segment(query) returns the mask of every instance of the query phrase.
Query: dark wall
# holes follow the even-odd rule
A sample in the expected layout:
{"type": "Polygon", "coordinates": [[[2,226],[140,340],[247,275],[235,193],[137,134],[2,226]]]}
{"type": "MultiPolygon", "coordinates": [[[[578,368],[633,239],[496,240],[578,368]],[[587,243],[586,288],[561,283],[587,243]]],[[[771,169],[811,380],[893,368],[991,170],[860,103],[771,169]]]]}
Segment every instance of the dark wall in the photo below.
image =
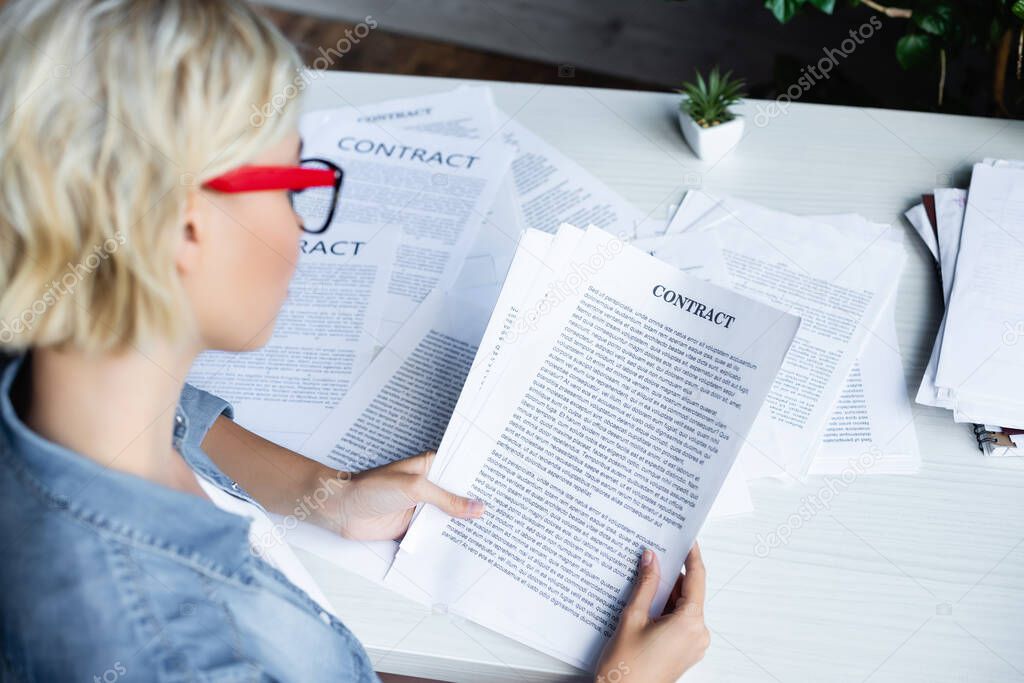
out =
{"type": "MultiPolygon", "coordinates": [[[[865,6],[851,7],[841,0],[835,16],[808,11],[783,26],[756,0],[505,0],[265,0],[266,5],[355,22],[372,14],[382,31],[423,37],[555,65],[565,64],[666,89],[676,87],[682,79],[691,77],[695,68],[705,69],[717,64],[747,79],[755,96],[769,97],[783,92],[802,75],[801,68],[816,65],[826,49],[842,48],[851,31],[873,20],[879,27],[825,78],[814,79],[813,87],[801,90],[804,101],[856,104],[934,110],[939,76],[938,65],[905,73],[895,60],[895,44],[906,28],[906,20],[884,18],[865,6]]],[[[987,89],[990,81],[986,56],[952,61],[946,91],[946,111],[988,113],[987,89]]]]}

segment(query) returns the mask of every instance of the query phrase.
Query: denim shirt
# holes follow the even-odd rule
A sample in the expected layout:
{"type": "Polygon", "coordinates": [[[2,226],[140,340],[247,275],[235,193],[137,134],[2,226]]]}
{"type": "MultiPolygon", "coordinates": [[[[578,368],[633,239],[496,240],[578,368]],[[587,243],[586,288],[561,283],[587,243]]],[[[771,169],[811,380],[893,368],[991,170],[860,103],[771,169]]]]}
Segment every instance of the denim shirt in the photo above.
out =
{"type": "MultiPolygon", "coordinates": [[[[9,393],[23,360],[0,358],[0,646],[0,679],[20,681],[254,681],[378,681],[363,648],[345,626],[250,550],[247,520],[219,509],[208,500],[104,467],[34,433],[17,417],[9,393]]],[[[199,445],[217,416],[231,413],[227,402],[187,385],[181,395],[174,442],[181,455],[199,475],[230,494],[253,500],[214,465],[199,445]]]]}

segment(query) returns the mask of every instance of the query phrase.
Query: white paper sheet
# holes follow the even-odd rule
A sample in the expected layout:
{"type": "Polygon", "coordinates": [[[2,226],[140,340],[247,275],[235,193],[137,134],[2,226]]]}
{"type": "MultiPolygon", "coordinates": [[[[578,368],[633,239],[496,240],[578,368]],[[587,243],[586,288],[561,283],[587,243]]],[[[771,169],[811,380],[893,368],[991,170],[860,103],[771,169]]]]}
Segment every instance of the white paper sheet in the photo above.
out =
{"type": "MultiPolygon", "coordinates": [[[[400,137],[408,130],[471,141],[478,146],[498,144],[501,139],[495,137],[508,118],[495,106],[491,89],[484,86],[464,86],[446,92],[410,98],[395,99],[336,111],[337,115],[346,115],[353,121],[377,126],[390,135],[400,137]]],[[[489,207],[478,234],[469,250],[453,288],[463,289],[501,282],[507,271],[519,237],[525,225],[514,185],[511,170],[503,177],[493,204],[489,207]]],[[[383,342],[388,339],[393,326],[389,325],[379,335],[383,342]]]]}
{"type": "Polygon", "coordinates": [[[939,247],[935,232],[933,230],[924,204],[917,204],[905,212],[905,216],[912,226],[919,237],[929,250],[937,261],[939,257],[939,247]]]}
{"type": "MultiPolygon", "coordinates": [[[[265,545],[284,544],[313,554],[337,566],[383,586],[385,575],[391,567],[399,545],[397,541],[358,541],[343,538],[337,534],[305,521],[300,521],[294,516],[287,517],[268,512],[271,528],[261,527],[258,541],[265,545]]],[[[386,586],[414,601],[422,601],[423,589],[418,587],[415,573],[406,575],[400,585],[386,586]]]]}
{"type": "Polygon", "coordinates": [[[491,311],[489,306],[481,306],[481,301],[493,301],[497,294],[496,289],[489,295],[465,291],[446,293],[436,289],[423,301],[399,332],[379,354],[327,417],[320,428],[301,447],[302,454],[341,470],[360,471],[413,455],[437,447],[470,367],[491,311]]]}
{"type": "Polygon", "coordinates": [[[681,200],[665,232],[666,236],[683,233],[696,223],[721,202],[720,198],[713,196],[706,191],[696,190],[688,190],[681,200]]]}
{"type": "Polygon", "coordinates": [[[473,368],[481,367],[473,376],[480,377],[480,385],[463,388],[459,395],[479,390],[489,374],[497,356],[515,325],[522,290],[527,290],[536,279],[543,276],[548,253],[556,239],[554,235],[537,230],[528,229],[523,235],[517,248],[512,265],[496,300],[487,325],[479,343],[477,355],[473,362],[473,368]],[[504,321],[499,325],[490,321],[504,321]]]}
{"type": "MultiPolygon", "coordinates": [[[[868,333],[827,421],[819,449],[812,461],[809,474],[836,474],[851,470],[858,474],[914,474],[920,469],[920,451],[913,419],[911,402],[904,377],[904,369],[895,325],[896,293],[894,288],[879,317],[868,324],[868,333]]],[[[871,224],[858,214],[810,215],[813,220],[830,224],[856,239],[866,232],[871,235],[883,234],[898,245],[903,243],[901,232],[887,229],[884,224],[871,224]]]]}
{"type": "Polygon", "coordinates": [[[1024,170],[1010,167],[994,167],[978,163],[974,168],[961,237],[961,241],[935,382],[937,386],[956,395],[957,421],[998,424],[1007,427],[1024,427],[1024,412],[1017,397],[1024,382],[1024,357],[1016,343],[1018,326],[1024,332],[1024,280],[1013,265],[1024,259],[1024,170]]]}
{"type": "MultiPolygon", "coordinates": [[[[911,473],[919,469],[920,457],[909,397],[907,393],[895,326],[895,301],[893,297],[866,337],[861,353],[850,369],[842,390],[830,413],[809,473],[814,474],[840,473],[851,467],[850,459],[854,457],[856,473],[911,473]],[[862,467],[861,461],[868,462],[869,467],[862,467]]],[[[712,255],[711,250],[720,249],[719,241],[705,245],[677,240],[696,235],[715,235],[713,230],[694,233],[680,230],[686,226],[677,225],[676,231],[663,237],[635,241],[635,245],[652,249],[655,255],[666,260],[671,248],[694,264],[688,272],[699,277],[703,263],[721,263],[719,276],[707,278],[728,287],[729,281],[720,253],[712,255]]],[[[855,214],[808,217],[858,235],[864,228],[866,219],[855,214]]],[[[705,196],[691,204],[689,210],[704,213],[714,205],[705,196]]],[[[869,229],[871,235],[879,234],[880,228],[876,226],[869,229]]]]}
{"type": "MultiPolygon", "coordinates": [[[[936,207],[938,251],[936,258],[940,268],[943,295],[947,313],[959,251],[967,200],[967,190],[952,188],[936,188],[934,192],[936,207]]],[[[947,319],[944,314],[915,400],[920,404],[951,409],[962,417],[961,421],[971,421],[957,407],[954,394],[950,389],[937,387],[935,381],[947,319]]],[[[987,158],[982,163],[987,166],[1002,168],[1024,168],[1024,161],[987,158]]]]}
{"type": "Polygon", "coordinates": [[[720,286],[727,287],[729,283],[728,271],[722,253],[722,247],[718,234],[712,231],[683,232],[633,240],[630,244],[670,264],[686,274],[711,282],[720,286]]]}
{"type": "MultiPolygon", "coordinates": [[[[966,190],[937,188],[935,194],[938,242],[938,258],[944,303],[948,308],[959,251],[967,194],[966,190]]],[[[941,391],[934,385],[946,323],[945,313],[938,329],[934,344],[916,396],[916,401],[920,404],[953,409],[956,405],[948,391],[941,391]]]]}
{"type": "Polygon", "coordinates": [[[562,223],[577,225],[594,225],[625,239],[634,238],[637,225],[645,219],[645,215],[605,184],[585,170],[578,164],[514,119],[510,119],[502,125],[500,134],[505,142],[514,146],[517,152],[512,168],[518,198],[526,227],[553,233],[562,223]]]}
{"type": "Polygon", "coordinates": [[[392,99],[374,103],[334,110],[346,114],[356,123],[373,125],[389,136],[402,137],[407,130],[446,137],[480,141],[487,138],[495,132],[494,102],[490,89],[485,87],[461,87],[446,92],[414,97],[392,99]]]}
{"type": "MultiPolygon", "coordinates": [[[[728,275],[717,234],[713,231],[679,233],[632,240],[632,245],[675,267],[683,273],[722,286],[728,286],[728,275]]],[[[747,483],[747,476],[741,461],[737,461],[732,466],[708,515],[709,520],[753,512],[754,507],[747,483]]]]}
{"type": "MultiPolygon", "coordinates": [[[[489,375],[489,370],[502,347],[503,338],[515,327],[523,292],[529,291],[529,284],[539,276],[540,269],[544,267],[543,260],[551,244],[551,236],[539,231],[527,230],[517,252],[515,262],[492,314],[492,319],[506,321],[500,326],[490,324],[481,343],[477,361],[488,366],[477,373],[483,383],[489,375]]],[[[674,237],[669,240],[660,237],[635,240],[632,245],[650,253],[656,248],[665,248],[665,253],[660,258],[688,275],[719,284],[725,280],[725,267],[720,254],[720,247],[716,234],[709,232],[674,237]]],[[[754,508],[742,468],[737,462],[731,469],[708,515],[709,520],[751,512],[754,508]]],[[[562,240],[571,235],[573,239],[561,243],[561,247],[570,252],[583,233],[566,224],[561,232],[562,240]]],[[[462,392],[478,391],[483,387],[467,387],[462,392]]],[[[473,402],[469,397],[464,399],[469,405],[473,402]]]]}
{"type": "Polygon", "coordinates": [[[811,464],[809,475],[842,474],[849,471],[858,476],[862,474],[914,474],[920,470],[920,454],[911,406],[904,377],[895,324],[895,297],[893,297],[873,326],[831,412],[821,439],[822,443],[811,464]]]}
{"type": "Polygon", "coordinates": [[[403,235],[389,286],[385,318],[379,330],[380,342],[386,342],[434,287],[449,288],[453,284],[493,202],[511,159],[511,151],[502,145],[483,146],[472,140],[439,136],[410,130],[382,129],[379,125],[352,122],[351,110],[313,112],[304,116],[299,125],[304,141],[304,157],[325,157],[339,164],[345,173],[337,214],[339,220],[360,223],[386,223],[399,226],[403,235]]]}
{"type": "MultiPolygon", "coordinates": [[[[265,542],[269,544],[278,543],[286,543],[291,546],[311,553],[331,562],[336,565],[381,585],[398,549],[398,541],[358,541],[346,539],[328,530],[297,518],[268,513],[273,525],[265,542]]],[[[416,600],[417,596],[408,596],[416,600]]]]}
{"type": "MultiPolygon", "coordinates": [[[[318,431],[300,446],[302,453],[324,463],[357,466],[362,459],[339,449],[339,454],[331,455],[340,441],[347,448],[347,434],[374,401],[389,396],[395,401],[387,410],[397,412],[407,410],[402,392],[386,392],[385,388],[393,381],[397,369],[405,365],[412,350],[432,329],[443,326],[445,310],[443,295],[437,293],[431,295],[392,341],[392,347],[375,360],[376,367],[364,375],[348,400],[341,403],[318,431]]],[[[283,518],[278,527],[289,543],[381,584],[399,545],[393,542],[363,543],[342,539],[329,531],[304,523],[288,523],[283,518]]],[[[546,232],[530,230],[524,234],[506,283],[505,296],[529,284],[535,277],[553,238],[546,232]]],[[[427,450],[439,443],[447,422],[417,418],[404,424],[404,445],[396,445],[394,454],[383,453],[384,446],[393,442],[393,436],[384,436],[382,445],[373,445],[371,452],[374,458],[384,461],[427,450]]],[[[430,381],[431,371],[417,376],[423,382],[409,394],[416,394],[421,416],[429,416],[440,411],[451,411],[459,397],[462,385],[446,380],[438,383],[430,381]]],[[[488,340],[473,339],[473,332],[463,329],[461,341],[454,337],[448,354],[456,354],[465,343],[493,346],[498,343],[497,328],[488,340]]],[[[474,367],[487,357],[487,353],[478,353],[473,360],[474,367]]],[[[407,582],[415,586],[415,578],[407,582]]],[[[408,373],[404,378],[413,379],[408,373]]]]}
{"type": "Polygon", "coordinates": [[[719,198],[704,192],[690,193],[672,221],[683,228],[670,228],[669,234],[685,231],[715,230],[720,233],[732,284],[737,291],[781,307],[791,307],[805,316],[802,329],[740,456],[748,477],[806,475],[820,446],[826,422],[865,341],[868,328],[878,320],[884,305],[894,291],[905,257],[902,246],[892,240],[890,228],[858,219],[860,229],[855,232],[847,228],[856,217],[847,216],[842,227],[767,209],[731,197],[719,198]]]}
{"type": "Polygon", "coordinates": [[[961,189],[949,188],[936,188],[934,193],[936,204],[937,231],[939,242],[939,262],[944,302],[948,306],[959,254],[963,223],[967,200],[967,192],[961,189]]]}
{"type": "Polygon", "coordinates": [[[351,120],[374,124],[399,137],[404,129],[476,141],[482,150],[507,145],[516,151],[506,184],[499,192],[476,241],[466,257],[468,278],[457,283],[456,288],[481,283],[489,267],[493,273],[492,281],[501,281],[507,271],[521,233],[525,226],[551,233],[562,223],[581,225],[593,224],[621,236],[631,237],[639,230],[649,234],[664,230],[665,220],[647,216],[577,163],[495,106],[490,88],[482,86],[464,86],[448,92],[365,105],[347,110],[351,120]]]}
{"type": "MultiPolygon", "coordinates": [[[[424,508],[402,544],[385,584],[403,583],[413,572],[428,602],[441,602],[454,611],[582,668],[591,667],[630,589],[639,548],[650,545],[661,555],[663,577],[653,609],[659,612],[700,526],[798,324],[793,317],[698,280],[627,246],[592,269],[566,298],[528,301],[523,310],[540,314],[501,355],[480,396],[470,395],[471,406],[459,402],[430,476],[448,489],[486,499],[489,507],[483,519],[456,523],[431,508],[424,508]],[[668,379],[671,372],[683,371],[692,379],[716,368],[716,348],[737,359],[728,399],[709,385],[689,385],[687,377],[668,379]],[[682,501],[639,502],[643,492],[657,488],[654,482],[635,488],[649,466],[669,478],[688,477],[695,488],[666,481],[666,490],[690,499],[691,512],[675,518],[688,504],[682,501]],[[714,307],[717,326],[652,294],[658,283],[714,307]],[[651,425],[626,427],[664,414],[676,414],[660,423],[671,431],[693,421],[698,437],[649,438],[651,425]],[[634,378],[638,372],[666,380],[666,386],[689,387],[650,414],[652,383],[634,378]],[[584,459],[553,455],[555,445],[567,439],[597,444],[584,459]],[[644,465],[639,455],[684,443],[695,448],[693,460],[659,453],[644,465]],[[601,352],[620,335],[639,342],[634,353],[601,352]],[[594,386],[594,393],[568,402],[556,397],[579,381],[581,393],[594,386]],[[519,430],[517,426],[529,419],[552,420],[550,428],[519,430]],[[593,342],[577,346],[563,335],[594,335],[593,342]],[[573,348],[593,355],[561,365],[573,348]],[[679,364],[665,359],[677,352],[695,356],[679,364]],[[686,405],[699,406],[704,417],[687,414],[686,405]],[[615,331],[619,318],[628,321],[629,332],[615,331]],[[696,443],[710,437],[708,458],[696,443]],[[727,312],[733,319],[729,329],[720,324],[727,312]],[[540,413],[533,412],[539,399],[548,406],[540,413]],[[588,473],[568,474],[579,463],[588,473]],[[617,491],[618,503],[605,495],[617,491]],[[512,484],[525,476],[530,484],[512,484]],[[609,426],[620,419],[623,430],[609,426]],[[587,431],[600,428],[600,438],[587,431]]],[[[591,260],[612,236],[591,228],[553,282],[591,260]]],[[[547,282],[539,294],[555,292],[547,282]]]]}
{"type": "Polygon", "coordinates": [[[372,333],[386,304],[386,291],[398,243],[398,230],[392,226],[364,226],[338,222],[314,241],[331,245],[331,249],[314,249],[308,235],[303,237],[303,248],[287,299],[278,316],[271,340],[259,351],[239,353],[212,351],[201,354],[188,376],[188,381],[231,402],[237,422],[251,431],[293,449],[319,425],[371,360],[373,344],[372,333]]]}

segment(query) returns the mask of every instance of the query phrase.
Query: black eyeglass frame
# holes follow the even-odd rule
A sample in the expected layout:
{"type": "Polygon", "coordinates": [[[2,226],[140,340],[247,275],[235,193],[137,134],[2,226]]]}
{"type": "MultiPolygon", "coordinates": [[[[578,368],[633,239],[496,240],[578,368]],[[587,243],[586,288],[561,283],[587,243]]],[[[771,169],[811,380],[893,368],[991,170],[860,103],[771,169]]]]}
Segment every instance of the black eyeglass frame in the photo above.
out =
{"type": "MultiPolygon", "coordinates": [[[[315,230],[309,229],[303,221],[302,230],[308,234],[321,234],[327,230],[333,220],[337,207],[345,172],[335,163],[328,159],[315,157],[300,159],[300,166],[312,162],[323,164],[334,173],[334,181],[328,214],[323,225],[315,230]]],[[[295,196],[309,189],[319,189],[314,187],[300,190],[289,190],[289,198],[294,209],[295,206],[295,196]]]]}

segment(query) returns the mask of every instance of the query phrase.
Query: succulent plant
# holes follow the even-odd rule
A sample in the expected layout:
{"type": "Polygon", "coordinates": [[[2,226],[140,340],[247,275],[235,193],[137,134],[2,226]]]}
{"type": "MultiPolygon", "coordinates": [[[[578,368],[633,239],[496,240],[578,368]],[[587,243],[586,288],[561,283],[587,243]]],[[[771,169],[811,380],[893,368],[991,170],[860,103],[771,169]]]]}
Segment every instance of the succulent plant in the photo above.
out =
{"type": "Polygon", "coordinates": [[[695,80],[684,84],[679,92],[685,96],[680,103],[680,110],[686,113],[700,126],[706,128],[732,120],[735,116],[728,108],[740,101],[745,95],[745,82],[740,79],[733,79],[731,70],[723,75],[716,66],[711,70],[706,79],[697,70],[695,80]]]}

